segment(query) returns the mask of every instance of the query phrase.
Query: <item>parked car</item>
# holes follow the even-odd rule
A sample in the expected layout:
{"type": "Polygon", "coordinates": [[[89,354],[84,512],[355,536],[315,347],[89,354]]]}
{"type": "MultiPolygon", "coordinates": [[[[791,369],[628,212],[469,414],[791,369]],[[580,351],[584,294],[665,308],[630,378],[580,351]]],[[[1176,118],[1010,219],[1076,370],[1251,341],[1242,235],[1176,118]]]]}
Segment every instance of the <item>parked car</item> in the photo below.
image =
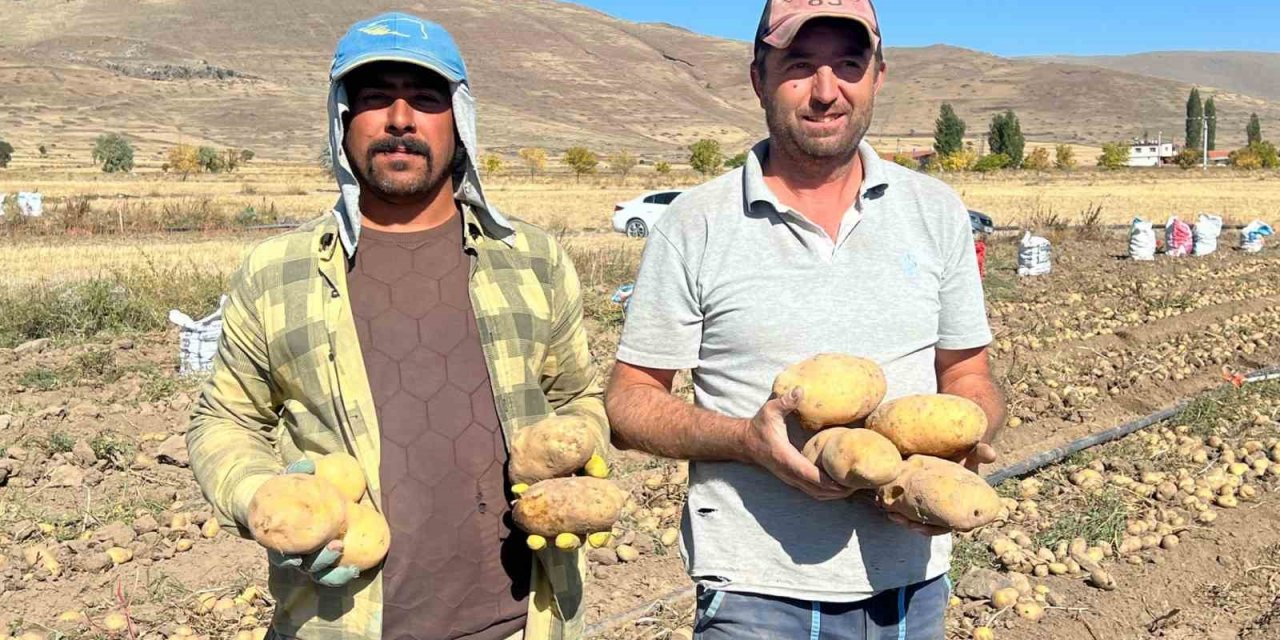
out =
{"type": "Polygon", "coordinates": [[[616,232],[623,233],[632,238],[644,238],[648,236],[651,229],[674,199],[682,193],[679,191],[665,190],[648,192],[632,200],[620,203],[615,206],[612,222],[613,227],[616,232]]]}
{"type": "Polygon", "coordinates": [[[982,233],[989,234],[993,232],[995,228],[992,218],[988,215],[978,211],[972,210],[968,210],[972,229],[974,234],[982,233]]]}

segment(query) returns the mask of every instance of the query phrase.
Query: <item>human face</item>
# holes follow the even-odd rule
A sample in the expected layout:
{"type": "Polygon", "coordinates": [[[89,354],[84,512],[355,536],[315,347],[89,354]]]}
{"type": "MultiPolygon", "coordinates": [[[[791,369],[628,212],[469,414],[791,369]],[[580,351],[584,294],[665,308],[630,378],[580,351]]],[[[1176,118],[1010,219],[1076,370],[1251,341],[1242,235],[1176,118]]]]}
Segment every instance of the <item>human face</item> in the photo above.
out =
{"type": "Polygon", "coordinates": [[[772,144],[782,146],[793,155],[820,160],[851,161],[871,123],[875,97],[884,83],[886,67],[872,48],[865,28],[853,21],[842,19],[815,19],[808,22],[797,34],[790,47],[783,49],[767,49],[752,67],[753,85],[765,111],[772,144]]]}
{"type": "Polygon", "coordinates": [[[344,144],[363,189],[381,200],[398,203],[423,199],[435,193],[450,175],[456,144],[450,87],[446,79],[422,67],[401,63],[376,63],[355,71],[346,82],[351,110],[344,144]]]}

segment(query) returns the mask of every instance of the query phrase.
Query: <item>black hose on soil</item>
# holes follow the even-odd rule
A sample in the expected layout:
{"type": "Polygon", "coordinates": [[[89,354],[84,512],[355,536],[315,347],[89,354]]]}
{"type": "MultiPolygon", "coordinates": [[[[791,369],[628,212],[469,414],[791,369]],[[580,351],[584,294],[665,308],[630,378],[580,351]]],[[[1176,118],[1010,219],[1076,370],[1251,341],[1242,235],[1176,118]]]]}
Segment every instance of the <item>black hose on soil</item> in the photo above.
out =
{"type": "MultiPolygon", "coordinates": [[[[1164,421],[1179,414],[1200,396],[1182,402],[1172,407],[1111,429],[1078,439],[1063,446],[1036,454],[1022,461],[996,471],[985,478],[989,485],[996,486],[1008,479],[1023,476],[1049,465],[1060,461],[1078,452],[1113,441],[1164,421]]],[[[1280,367],[1272,367],[1253,372],[1244,378],[1244,383],[1249,384],[1280,378],[1280,367]]]]}

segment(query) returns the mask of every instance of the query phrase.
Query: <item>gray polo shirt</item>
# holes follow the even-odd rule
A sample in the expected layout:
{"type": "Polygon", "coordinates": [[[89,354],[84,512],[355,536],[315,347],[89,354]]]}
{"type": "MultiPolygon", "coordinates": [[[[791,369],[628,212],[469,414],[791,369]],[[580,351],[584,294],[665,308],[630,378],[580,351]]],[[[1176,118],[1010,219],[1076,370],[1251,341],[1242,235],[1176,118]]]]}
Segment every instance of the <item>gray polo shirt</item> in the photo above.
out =
{"type": "MultiPolygon", "coordinates": [[[[845,217],[836,239],[779,201],[763,182],[761,160],[769,151],[765,141],[750,153],[745,166],[682,194],[655,226],[646,246],[617,357],[631,365],[668,370],[692,369],[697,406],[741,419],[754,415],[770,397],[773,378],[789,365],[822,352],[840,352],[874,359],[884,368],[890,397],[936,392],[935,349],[968,350],[991,342],[967,209],[952,189],[938,180],[881,160],[867,142],[859,148],[866,175],[859,200],[845,217]]],[[[690,483],[682,530],[682,550],[689,575],[701,584],[729,590],[829,602],[855,602],[883,591],[934,578],[949,570],[950,537],[929,538],[889,522],[864,491],[845,501],[818,502],[754,465],[702,461],[690,465],[690,483]]],[[[801,447],[806,436],[793,426],[791,440],[801,447]]]]}

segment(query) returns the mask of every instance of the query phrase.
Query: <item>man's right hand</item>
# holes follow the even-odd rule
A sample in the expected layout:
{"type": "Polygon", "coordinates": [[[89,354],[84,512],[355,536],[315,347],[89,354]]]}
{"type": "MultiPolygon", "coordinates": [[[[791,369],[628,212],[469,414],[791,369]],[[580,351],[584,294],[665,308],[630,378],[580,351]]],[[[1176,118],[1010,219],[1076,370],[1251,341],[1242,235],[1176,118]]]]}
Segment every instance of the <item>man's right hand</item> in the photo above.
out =
{"type": "MultiPolygon", "coordinates": [[[[268,560],[273,566],[294,569],[304,572],[315,582],[326,587],[340,587],[354,579],[361,572],[354,566],[337,566],[343,554],[343,541],[334,539],[318,551],[303,555],[284,554],[273,550],[267,550],[268,560]]],[[[284,473],[296,473],[315,474],[315,461],[304,458],[293,463],[286,468],[284,473]]]]}
{"type": "Polygon", "coordinates": [[[796,410],[804,393],[799,387],[784,396],[770,399],[748,423],[743,433],[743,447],[749,461],[766,469],[785,483],[819,500],[838,500],[852,495],[852,490],[837,483],[806,458],[789,440],[786,418],[796,410]]]}

